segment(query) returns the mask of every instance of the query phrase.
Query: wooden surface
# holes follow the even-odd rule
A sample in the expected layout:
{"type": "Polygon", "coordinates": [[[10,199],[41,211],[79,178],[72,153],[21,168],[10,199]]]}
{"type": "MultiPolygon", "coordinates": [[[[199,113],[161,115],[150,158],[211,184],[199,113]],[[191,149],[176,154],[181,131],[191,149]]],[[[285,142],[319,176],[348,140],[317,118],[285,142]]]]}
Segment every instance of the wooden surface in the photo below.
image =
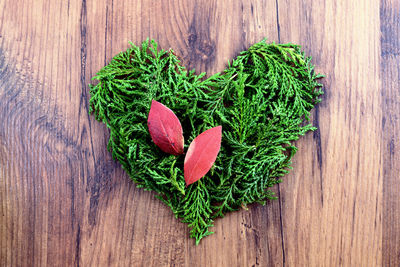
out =
{"type": "Polygon", "coordinates": [[[266,0],[262,1],[181,0],[151,1],[147,0],[101,1],[0,0],[0,266],[387,266],[400,266],[400,101],[400,32],[400,2],[395,0],[325,1],[266,0]],[[137,189],[106,150],[108,130],[88,114],[88,85],[91,77],[117,53],[128,47],[128,40],[138,44],[147,37],[155,38],[163,48],[172,47],[187,66],[211,73],[223,70],[227,61],[265,36],[271,41],[300,43],[312,58],[318,72],[326,73],[324,100],[313,113],[312,120],[320,129],[297,141],[299,150],[294,159],[293,170],[276,189],[280,199],[265,206],[252,205],[249,210],[232,213],[215,222],[214,235],[205,238],[198,247],[188,236],[188,227],[175,219],[169,209],[148,192],[137,189]]]}

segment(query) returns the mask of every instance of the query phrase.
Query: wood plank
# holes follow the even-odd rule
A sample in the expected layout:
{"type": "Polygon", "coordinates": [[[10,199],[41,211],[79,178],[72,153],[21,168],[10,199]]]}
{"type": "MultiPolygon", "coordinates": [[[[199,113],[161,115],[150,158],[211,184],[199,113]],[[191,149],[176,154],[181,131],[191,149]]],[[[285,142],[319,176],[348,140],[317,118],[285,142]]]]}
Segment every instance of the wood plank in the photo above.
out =
{"type": "Polygon", "coordinates": [[[381,21],[381,68],[382,90],[382,104],[383,116],[382,120],[383,146],[382,150],[384,167],[383,174],[383,266],[400,266],[400,199],[399,195],[400,189],[400,153],[398,150],[400,143],[399,135],[400,129],[400,84],[399,80],[400,76],[400,69],[399,65],[400,59],[400,5],[399,1],[381,1],[380,11],[381,21]]]}
{"type": "Polygon", "coordinates": [[[379,3],[372,1],[279,1],[280,42],[292,41],[301,44],[308,54],[312,55],[317,71],[328,75],[323,81],[325,85],[325,94],[313,117],[313,122],[319,126],[319,130],[298,143],[301,154],[296,156],[294,162],[294,171],[281,186],[283,226],[286,262],[288,266],[380,266],[382,249],[381,243],[382,219],[381,199],[382,195],[381,137],[381,96],[379,78],[379,3]]]}
{"type": "MultiPolygon", "coordinates": [[[[1,134],[4,151],[1,157],[7,163],[1,165],[2,189],[2,209],[5,222],[1,221],[2,229],[1,259],[5,266],[16,266],[73,265],[76,261],[76,236],[80,234],[79,220],[82,216],[84,169],[84,156],[81,136],[77,134],[77,120],[73,108],[82,100],[77,93],[69,89],[79,86],[79,72],[73,71],[74,67],[79,70],[79,28],[73,29],[79,20],[79,6],[55,3],[35,1],[25,2],[1,1],[1,54],[2,58],[0,95],[1,107],[1,134]],[[65,108],[71,103],[70,109],[65,108]]],[[[79,124],[84,128],[88,125],[79,124]]]]}

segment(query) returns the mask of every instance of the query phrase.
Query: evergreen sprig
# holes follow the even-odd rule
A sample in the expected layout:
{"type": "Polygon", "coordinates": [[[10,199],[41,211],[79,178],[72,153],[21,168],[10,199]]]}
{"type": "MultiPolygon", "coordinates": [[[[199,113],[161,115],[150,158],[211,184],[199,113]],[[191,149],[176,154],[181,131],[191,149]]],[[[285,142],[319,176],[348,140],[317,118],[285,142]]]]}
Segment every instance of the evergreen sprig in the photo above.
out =
{"type": "Polygon", "coordinates": [[[309,119],[309,112],[320,101],[319,97],[322,93],[321,85],[317,80],[323,76],[314,72],[310,57],[306,57],[298,45],[268,43],[264,40],[250,47],[230,63],[225,71],[206,78],[204,73],[196,75],[194,70],[188,71],[181,65],[179,59],[172,51],[159,50],[155,41],[146,40],[141,46],[131,45],[126,51],[116,55],[108,65],[101,69],[93,79],[98,82],[90,87],[90,105],[96,119],[105,123],[110,130],[108,148],[138,186],[156,192],[158,198],[171,208],[175,215],[191,227],[190,235],[198,242],[204,237],[212,233],[209,229],[216,218],[254,202],[265,203],[265,199],[275,199],[273,192],[269,188],[281,181],[281,177],[290,170],[291,160],[297,149],[292,143],[310,130],[316,129],[310,124],[305,124],[309,119]],[[159,101],[170,108],[178,117],[182,124],[185,140],[187,145],[200,133],[212,127],[222,124],[223,134],[220,152],[214,165],[210,172],[200,180],[186,187],[183,175],[183,156],[175,156],[166,154],[153,144],[147,128],[147,118],[152,99],[159,101]]]}

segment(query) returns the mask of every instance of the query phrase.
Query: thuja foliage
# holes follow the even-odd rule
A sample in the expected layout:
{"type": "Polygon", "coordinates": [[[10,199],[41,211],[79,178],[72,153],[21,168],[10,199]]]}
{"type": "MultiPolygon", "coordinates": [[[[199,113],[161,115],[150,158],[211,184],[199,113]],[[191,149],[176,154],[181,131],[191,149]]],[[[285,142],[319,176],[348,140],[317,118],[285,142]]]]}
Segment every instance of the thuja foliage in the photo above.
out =
{"type": "Polygon", "coordinates": [[[108,148],[138,186],[155,192],[157,197],[170,207],[174,214],[191,228],[190,235],[198,242],[204,237],[212,233],[209,229],[213,224],[214,219],[253,202],[265,203],[266,200],[275,198],[273,192],[269,188],[281,181],[281,177],[287,173],[290,168],[292,158],[296,151],[293,142],[315,127],[308,123],[310,110],[320,101],[321,85],[317,80],[323,76],[314,72],[310,57],[306,57],[298,45],[268,43],[264,40],[250,47],[230,63],[224,71],[206,78],[205,73],[198,75],[182,66],[178,58],[172,51],[158,50],[156,42],[147,40],[140,46],[131,45],[126,51],[116,55],[108,65],[101,69],[93,79],[95,84],[90,85],[90,105],[96,119],[105,123],[110,130],[108,148]],[[209,173],[200,180],[186,187],[183,175],[183,165],[184,155],[175,156],[164,153],[152,142],[146,123],[152,99],[159,101],[171,109],[181,121],[185,139],[185,148],[199,133],[222,124],[223,134],[220,152],[214,165],[209,173]]]}

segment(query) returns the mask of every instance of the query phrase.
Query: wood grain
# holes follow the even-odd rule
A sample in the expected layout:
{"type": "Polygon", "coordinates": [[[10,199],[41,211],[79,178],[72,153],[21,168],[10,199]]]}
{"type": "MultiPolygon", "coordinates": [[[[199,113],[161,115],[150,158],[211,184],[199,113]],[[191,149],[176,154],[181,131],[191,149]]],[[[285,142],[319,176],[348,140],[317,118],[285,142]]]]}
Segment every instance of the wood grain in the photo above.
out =
{"type": "Polygon", "coordinates": [[[383,147],[383,218],[383,264],[386,266],[400,266],[400,160],[400,153],[398,149],[400,145],[400,140],[399,136],[400,128],[400,45],[400,1],[382,1],[380,7],[381,29],[381,58],[382,104],[383,115],[382,119],[383,147]]]}
{"type": "Polygon", "coordinates": [[[313,55],[317,70],[327,74],[325,81],[326,89],[323,102],[317,108],[313,122],[319,126],[319,131],[307,136],[305,141],[299,141],[299,151],[308,151],[301,156],[297,156],[292,177],[286,182],[282,196],[285,240],[285,251],[288,265],[293,266],[300,262],[304,262],[312,266],[379,266],[382,261],[382,219],[381,212],[382,182],[381,155],[370,151],[381,151],[381,118],[379,70],[379,3],[354,1],[314,1],[310,4],[297,4],[287,1],[279,4],[280,37],[282,42],[294,41],[304,45],[306,52],[313,55]]]}
{"type": "Polygon", "coordinates": [[[394,0],[362,1],[307,0],[303,1],[274,0],[256,1],[212,0],[190,1],[110,0],[98,1],[0,0],[0,266],[400,266],[400,154],[396,149],[400,146],[399,49],[400,3],[394,0]],[[197,247],[189,237],[187,227],[175,219],[169,209],[157,200],[152,193],[137,189],[106,149],[108,130],[88,113],[88,84],[92,76],[117,53],[127,48],[129,40],[137,44],[148,37],[156,39],[163,48],[173,48],[186,66],[210,73],[223,70],[227,61],[252,44],[267,36],[270,41],[299,43],[313,59],[318,71],[328,75],[323,81],[325,91],[324,100],[313,113],[312,120],[320,129],[296,141],[299,150],[294,160],[294,169],[275,190],[280,200],[269,202],[266,206],[254,205],[215,221],[214,234],[204,239],[197,247]]]}

